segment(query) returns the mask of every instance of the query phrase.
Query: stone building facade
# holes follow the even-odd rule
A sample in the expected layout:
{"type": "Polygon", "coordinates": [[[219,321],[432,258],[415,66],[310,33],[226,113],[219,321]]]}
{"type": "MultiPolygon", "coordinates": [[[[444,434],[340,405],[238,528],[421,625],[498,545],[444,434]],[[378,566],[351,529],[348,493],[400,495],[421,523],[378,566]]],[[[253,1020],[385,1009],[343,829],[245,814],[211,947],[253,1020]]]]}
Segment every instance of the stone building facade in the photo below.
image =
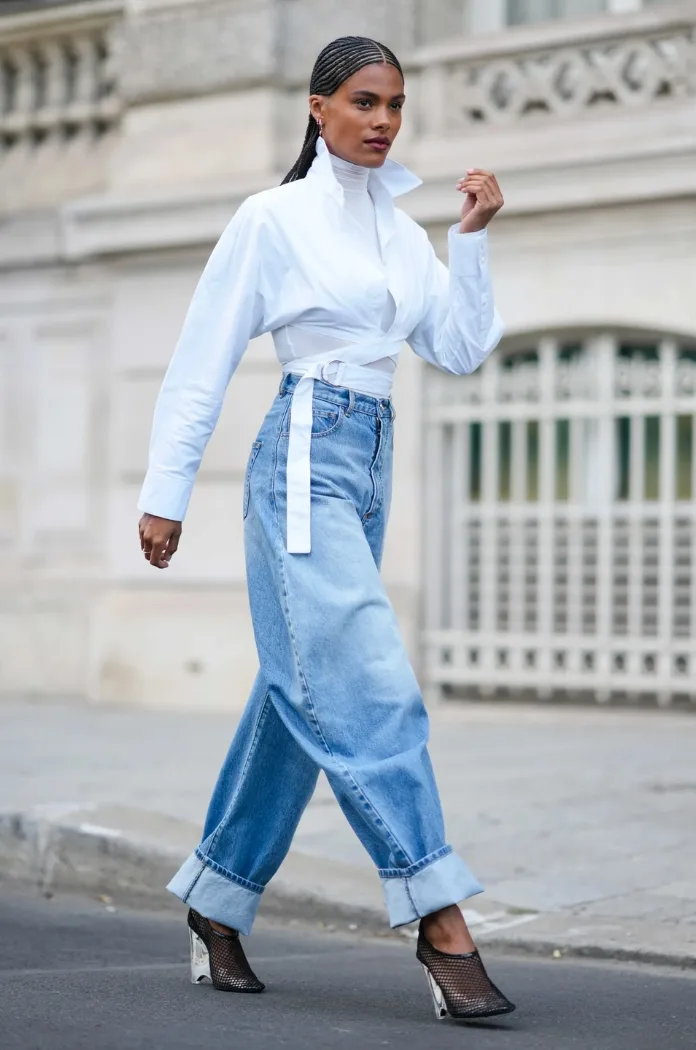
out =
{"type": "Polygon", "coordinates": [[[491,234],[495,284],[508,335],[494,362],[466,381],[446,380],[407,352],[401,358],[395,394],[399,419],[394,501],[384,576],[428,695],[465,688],[587,691],[601,699],[647,691],[665,702],[690,692],[696,620],[695,464],[696,228],[696,3],[405,0],[93,0],[75,3],[4,0],[0,13],[0,692],[86,696],[96,702],[224,708],[242,703],[257,667],[245,592],[240,506],[248,448],[279,381],[270,339],[251,344],[234,380],[198,477],[178,556],[168,573],[153,573],[138,551],[136,499],[143,476],[154,400],[196,280],[216,238],[245,195],[279,182],[299,151],[306,118],[306,84],[314,56],[332,36],[361,32],[386,41],[401,57],[407,73],[406,123],[394,155],[424,177],[424,185],[399,203],[429,230],[440,251],[459,207],[453,182],[467,166],[485,166],[497,171],[508,201],[491,234]]]}

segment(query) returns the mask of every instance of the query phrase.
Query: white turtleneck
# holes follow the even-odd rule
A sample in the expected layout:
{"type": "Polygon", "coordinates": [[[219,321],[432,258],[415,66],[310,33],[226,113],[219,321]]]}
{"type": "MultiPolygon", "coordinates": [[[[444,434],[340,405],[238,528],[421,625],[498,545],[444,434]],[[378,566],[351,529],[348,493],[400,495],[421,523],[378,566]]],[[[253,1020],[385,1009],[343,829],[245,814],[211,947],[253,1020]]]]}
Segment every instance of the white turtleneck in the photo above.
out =
{"type": "MultiPolygon", "coordinates": [[[[373,256],[378,266],[383,266],[377,229],[375,209],[368,187],[370,168],[352,163],[330,153],[330,158],[334,173],[344,192],[344,206],[347,212],[353,216],[365,232],[365,247],[373,256]]],[[[396,309],[396,305],[390,292],[387,291],[381,319],[382,330],[386,332],[392,325],[396,309]]],[[[396,368],[396,359],[388,357],[374,363],[371,367],[392,371],[396,368]]]]}
{"type": "MultiPolygon", "coordinates": [[[[351,163],[329,153],[334,173],[344,192],[344,209],[357,221],[363,232],[365,249],[379,268],[384,266],[379,243],[375,207],[368,189],[369,168],[351,163]]],[[[334,339],[324,334],[316,334],[309,330],[294,328],[292,332],[293,356],[302,357],[332,348],[332,343],[339,349],[346,341],[339,338],[334,339]]],[[[397,306],[390,292],[386,291],[381,320],[382,330],[387,333],[393,322],[397,306]]],[[[385,357],[366,366],[390,373],[395,372],[397,357],[385,357]]]]}
{"type": "Polygon", "coordinates": [[[368,190],[369,168],[351,163],[332,154],[330,157],[333,170],[337,180],[343,188],[345,210],[355,218],[364,231],[366,246],[378,263],[382,265],[374,205],[368,190]]]}

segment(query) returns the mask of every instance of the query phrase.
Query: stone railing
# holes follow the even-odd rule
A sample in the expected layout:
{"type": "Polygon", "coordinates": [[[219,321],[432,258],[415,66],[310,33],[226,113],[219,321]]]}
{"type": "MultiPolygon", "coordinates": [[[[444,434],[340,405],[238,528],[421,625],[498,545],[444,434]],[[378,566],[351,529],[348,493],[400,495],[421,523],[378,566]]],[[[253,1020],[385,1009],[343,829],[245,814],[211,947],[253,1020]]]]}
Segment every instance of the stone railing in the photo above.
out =
{"type": "Polygon", "coordinates": [[[681,3],[628,16],[603,16],[581,22],[529,26],[480,41],[470,40],[418,50],[409,66],[419,77],[419,131],[429,134],[465,128],[505,125],[577,114],[602,108],[639,106],[696,94],[696,12],[692,3],[681,3]]]}
{"type": "Polygon", "coordinates": [[[118,122],[121,110],[114,56],[114,33],[119,24],[122,7],[120,0],[92,0],[92,1],[2,15],[0,10],[0,156],[23,144],[39,147],[43,141],[57,136],[67,140],[79,135],[99,136],[108,131],[118,122]]]}

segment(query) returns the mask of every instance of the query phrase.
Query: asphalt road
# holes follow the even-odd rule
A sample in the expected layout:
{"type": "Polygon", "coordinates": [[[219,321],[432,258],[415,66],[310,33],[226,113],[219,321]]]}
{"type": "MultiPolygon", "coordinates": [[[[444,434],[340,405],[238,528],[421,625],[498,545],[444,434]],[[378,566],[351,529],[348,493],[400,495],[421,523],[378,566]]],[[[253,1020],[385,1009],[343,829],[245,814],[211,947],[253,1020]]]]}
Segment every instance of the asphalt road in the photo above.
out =
{"type": "Polygon", "coordinates": [[[301,927],[263,924],[248,943],[249,955],[268,988],[262,996],[238,996],[188,984],[184,912],[108,911],[102,902],[66,897],[47,900],[0,887],[0,1049],[5,1050],[243,1050],[319,1050],[397,1047],[401,1050],[460,1047],[490,1050],[696,1050],[696,975],[560,960],[488,958],[490,972],[519,1007],[516,1013],[496,1023],[460,1024],[434,1019],[423,976],[410,944],[365,939],[301,927]]]}

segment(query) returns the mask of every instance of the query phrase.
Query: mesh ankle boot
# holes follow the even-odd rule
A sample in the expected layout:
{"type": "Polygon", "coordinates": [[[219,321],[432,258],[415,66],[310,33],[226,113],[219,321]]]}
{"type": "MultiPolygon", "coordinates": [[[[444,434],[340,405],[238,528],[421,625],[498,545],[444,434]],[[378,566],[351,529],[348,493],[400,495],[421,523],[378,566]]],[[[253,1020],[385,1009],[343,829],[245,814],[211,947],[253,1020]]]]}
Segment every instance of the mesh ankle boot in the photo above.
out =
{"type": "Polygon", "coordinates": [[[254,974],[246,958],[238,933],[226,934],[220,933],[213,928],[208,920],[190,908],[188,918],[191,953],[191,982],[197,984],[209,980],[218,990],[248,993],[260,993],[266,987],[254,974]]]}
{"type": "Polygon", "coordinates": [[[425,971],[437,1018],[444,1019],[448,1014],[455,1019],[473,1019],[489,1017],[512,1012],[516,1007],[489,979],[478,950],[464,954],[451,954],[443,952],[431,945],[420,927],[417,948],[417,957],[425,971]]]}

